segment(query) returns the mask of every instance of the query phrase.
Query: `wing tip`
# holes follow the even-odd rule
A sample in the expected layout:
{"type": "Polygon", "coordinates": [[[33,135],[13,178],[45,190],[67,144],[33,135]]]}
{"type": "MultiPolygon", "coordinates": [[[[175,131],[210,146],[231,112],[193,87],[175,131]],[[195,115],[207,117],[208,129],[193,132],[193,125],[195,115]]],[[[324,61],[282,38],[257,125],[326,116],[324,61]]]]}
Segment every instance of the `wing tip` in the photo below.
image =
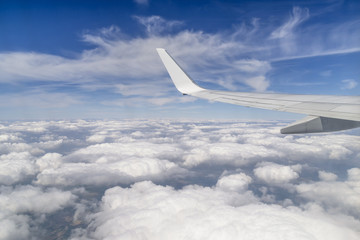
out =
{"type": "Polygon", "coordinates": [[[204,89],[198,86],[176,62],[165,49],[161,48],[156,48],[156,49],[172,80],[175,85],[175,86],[181,93],[190,95],[193,93],[198,92],[204,90],[204,89]]]}

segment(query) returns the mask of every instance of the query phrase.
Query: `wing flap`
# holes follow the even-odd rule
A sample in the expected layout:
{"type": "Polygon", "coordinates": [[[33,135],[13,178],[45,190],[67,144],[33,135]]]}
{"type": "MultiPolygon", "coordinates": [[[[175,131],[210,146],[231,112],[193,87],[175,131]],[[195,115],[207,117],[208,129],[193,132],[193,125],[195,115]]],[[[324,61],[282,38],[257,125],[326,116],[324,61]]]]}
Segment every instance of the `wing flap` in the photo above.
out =
{"type": "Polygon", "coordinates": [[[329,132],[345,130],[360,127],[360,122],[347,120],[330,118],[314,116],[308,116],[280,130],[282,134],[295,134],[310,133],[329,132]]]}

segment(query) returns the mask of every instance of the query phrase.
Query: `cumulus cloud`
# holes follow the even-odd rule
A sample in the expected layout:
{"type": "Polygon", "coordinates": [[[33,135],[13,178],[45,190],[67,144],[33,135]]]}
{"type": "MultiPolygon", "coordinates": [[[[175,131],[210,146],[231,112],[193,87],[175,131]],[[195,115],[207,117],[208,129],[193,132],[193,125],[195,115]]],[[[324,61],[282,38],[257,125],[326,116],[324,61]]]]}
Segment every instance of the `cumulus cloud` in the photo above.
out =
{"type": "Polygon", "coordinates": [[[283,208],[278,206],[261,204],[245,195],[241,195],[198,186],[189,186],[178,191],[170,187],[158,186],[148,182],[135,183],[131,188],[123,188],[117,187],[107,190],[102,200],[100,211],[95,213],[89,229],[91,233],[87,236],[97,239],[170,239],[237,239],[241,236],[245,239],[278,239],[291,237],[293,239],[337,239],[345,237],[347,239],[355,239],[359,236],[353,229],[340,225],[331,217],[310,211],[302,211],[296,208],[283,208]]]}
{"type": "Polygon", "coordinates": [[[16,213],[34,212],[39,213],[50,213],[62,209],[66,205],[71,204],[75,198],[75,197],[71,192],[67,191],[63,192],[56,189],[49,189],[44,192],[41,188],[30,186],[22,186],[13,188],[11,187],[1,187],[0,204],[3,209],[16,213]]]}
{"type": "Polygon", "coordinates": [[[104,186],[120,184],[127,184],[138,181],[142,179],[161,180],[172,178],[174,179],[179,177],[179,175],[186,176],[186,171],[170,161],[147,158],[135,159],[128,159],[114,163],[106,163],[106,159],[99,159],[97,163],[67,163],[55,169],[51,168],[46,169],[37,175],[36,183],[43,185],[68,186],[80,186],[84,185],[93,186],[104,186]]]}
{"type": "Polygon", "coordinates": [[[323,181],[335,181],[337,179],[337,175],[336,174],[324,171],[319,171],[319,179],[323,181]]]}
{"type": "Polygon", "coordinates": [[[38,167],[40,171],[42,171],[49,168],[54,169],[60,166],[62,161],[62,155],[58,153],[46,153],[45,155],[41,157],[36,160],[36,164],[38,167]]]}
{"type": "Polygon", "coordinates": [[[277,239],[290,236],[319,239],[338,239],[344,236],[348,239],[357,239],[360,233],[359,192],[359,138],[357,130],[336,134],[282,136],[277,132],[284,123],[276,122],[193,121],[179,120],[132,120],[116,121],[58,121],[10,122],[0,124],[2,134],[0,164],[0,223],[7,228],[0,229],[0,237],[8,239],[49,238],[49,229],[56,229],[63,238],[123,239],[200,238],[230,239],[240,235],[253,239],[273,238],[277,239]]]}
{"type": "Polygon", "coordinates": [[[233,143],[209,143],[200,147],[194,148],[190,150],[184,157],[184,166],[195,166],[203,163],[222,164],[227,163],[232,165],[237,166],[245,165],[251,161],[251,159],[255,159],[259,157],[275,157],[280,155],[280,153],[271,149],[268,149],[261,146],[257,146],[249,144],[233,143]]]}
{"type": "MultiPolygon", "coordinates": [[[[360,212],[359,208],[360,204],[360,193],[359,188],[360,184],[360,180],[359,176],[360,172],[360,168],[353,168],[348,170],[348,177],[347,181],[342,182],[338,181],[333,181],[329,182],[328,180],[312,183],[304,183],[297,186],[296,189],[302,197],[310,199],[323,204],[326,206],[335,210],[341,210],[346,211],[350,214],[360,217],[360,212]]],[[[334,177],[330,180],[335,180],[334,177]]]]}
{"type": "Polygon", "coordinates": [[[231,191],[241,192],[245,190],[247,190],[248,185],[252,182],[252,178],[243,173],[238,173],[240,174],[235,174],[224,176],[220,178],[219,179],[216,184],[216,187],[224,190],[231,191]]]}
{"type": "Polygon", "coordinates": [[[29,219],[27,216],[20,215],[10,216],[6,216],[6,217],[1,214],[0,215],[0,221],[2,228],[0,231],[0,239],[26,239],[28,238],[30,234],[30,230],[29,229],[30,227],[28,223],[29,219]]]}
{"type": "Polygon", "coordinates": [[[56,189],[50,189],[44,190],[38,187],[27,185],[11,187],[0,186],[0,222],[3,226],[0,230],[0,239],[31,239],[37,235],[36,231],[38,231],[38,226],[32,228],[32,226],[37,225],[45,220],[44,217],[48,214],[55,212],[73,204],[76,197],[75,195],[68,191],[63,191],[56,189]]]}
{"type": "Polygon", "coordinates": [[[289,166],[285,166],[277,164],[271,163],[261,163],[260,166],[254,169],[254,173],[256,177],[270,184],[280,184],[287,183],[298,178],[299,176],[298,172],[302,169],[300,165],[289,166]]]}
{"type": "Polygon", "coordinates": [[[26,152],[10,152],[12,153],[1,155],[0,158],[0,184],[9,185],[25,180],[36,173],[36,169],[34,163],[34,157],[30,153],[26,152]]]}
{"type": "Polygon", "coordinates": [[[0,142],[16,142],[20,140],[19,136],[16,134],[1,134],[0,137],[0,142]]]}

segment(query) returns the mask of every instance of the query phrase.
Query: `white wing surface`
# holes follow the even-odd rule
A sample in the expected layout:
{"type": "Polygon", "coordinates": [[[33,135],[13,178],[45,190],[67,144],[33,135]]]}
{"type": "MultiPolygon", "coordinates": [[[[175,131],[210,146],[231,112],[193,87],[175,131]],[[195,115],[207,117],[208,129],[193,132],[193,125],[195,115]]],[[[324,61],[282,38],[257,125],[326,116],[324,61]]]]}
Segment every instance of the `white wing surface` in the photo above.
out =
{"type": "Polygon", "coordinates": [[[282,129],[280,133],[302,133],[325,132],[344,130],[353,128],[360,127],[360,96],[342,96],[320,95],[306,95],[286,94],[264,93],[237,92],[210,90],[199,87],[185,72],[167,52],[165,49],[158,48],[157,51],[169,74],[177,89],[185,95],[189,95],[205,99],[245,106],[280,111],[304,114],[309,116],[282,129]]]}

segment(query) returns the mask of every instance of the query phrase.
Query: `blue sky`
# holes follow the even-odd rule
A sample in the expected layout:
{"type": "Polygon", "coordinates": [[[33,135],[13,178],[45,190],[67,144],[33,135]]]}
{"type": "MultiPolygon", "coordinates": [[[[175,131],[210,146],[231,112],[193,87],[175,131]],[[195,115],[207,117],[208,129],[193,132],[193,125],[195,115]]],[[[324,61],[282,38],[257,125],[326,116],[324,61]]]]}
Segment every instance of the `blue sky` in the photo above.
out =
{"type": "Polygon", "coordinates": [[[1,120],[58,119],[164,118],[247,119],[297,119],[299,115],[261,110],[204,101],[182,96],[173,86],[155,50],[156,46],[166,48],[201,86],[217,89],[240,91],[275,92],[313,94],[359,95],[360,25],[360,3],[356,1],[177,1],[125,0],[121,1],[0,1],[0,102],[1,120]]]}

